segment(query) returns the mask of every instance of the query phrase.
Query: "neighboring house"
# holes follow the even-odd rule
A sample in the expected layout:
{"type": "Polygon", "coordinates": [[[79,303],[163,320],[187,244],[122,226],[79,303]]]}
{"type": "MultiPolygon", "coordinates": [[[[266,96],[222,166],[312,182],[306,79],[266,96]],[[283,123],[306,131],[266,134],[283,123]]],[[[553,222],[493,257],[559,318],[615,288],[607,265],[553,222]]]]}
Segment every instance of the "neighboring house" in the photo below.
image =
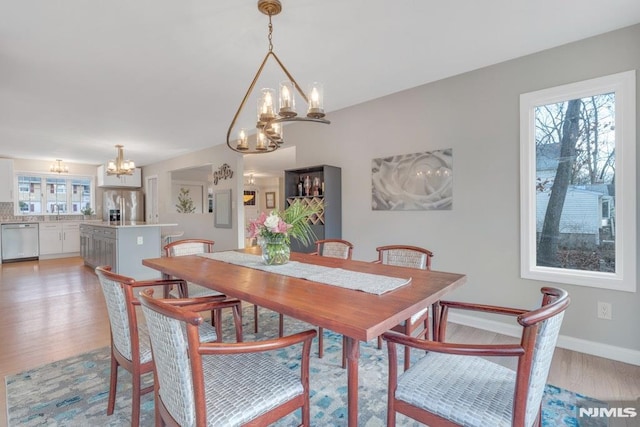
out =
{"type": "MultiPolygon", "coordinates": [[[[614,197],[608,194],[607,186],[603,185],[593,186],[569,186],[565,200],[560,222],[560,233],[569,239],[568,242],[600,245],[603,240],[611,240],[615,234],[613,215],[614,197]]],[[[541,232],[549,198],[550,192],[537,192],[536,202],[537,216],[537,233],[541,232]]]]}
{"type": "MultiPolygon", "coordinates": [[[[560,222],[560,232],[563,239],[562,243],[599,245],[604,241],[613,240],[615,233],[614,213],[615,203],[615,185],[599,184],[591,185],[570,185],[567,190],[560,222]]],[[[541,233],[551,190],[557,169],[559,153],[559,144],[548,144],[537,148],[536,163],[536,170],[538,181],[538,190],[536,194],[536,213],[537,223],[536,228],[537,234],[541,233]]]]}

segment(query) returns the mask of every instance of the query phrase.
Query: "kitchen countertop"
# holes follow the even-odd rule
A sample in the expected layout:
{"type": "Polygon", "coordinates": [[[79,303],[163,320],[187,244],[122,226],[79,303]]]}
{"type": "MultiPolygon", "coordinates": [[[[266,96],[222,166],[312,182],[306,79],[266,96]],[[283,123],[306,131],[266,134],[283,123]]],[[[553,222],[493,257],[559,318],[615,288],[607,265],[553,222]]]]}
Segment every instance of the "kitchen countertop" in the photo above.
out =
{"type": "Polygon", "coordinates": [[[88,224],[90,225],[103,227],[118,228],[124,228],[147,227],[164,227],[177,226],[177,223],[151,223],[131,221],[127,221],[123,223],[118,222],[101,221],[97,222],[92,222],[88,224]]]}

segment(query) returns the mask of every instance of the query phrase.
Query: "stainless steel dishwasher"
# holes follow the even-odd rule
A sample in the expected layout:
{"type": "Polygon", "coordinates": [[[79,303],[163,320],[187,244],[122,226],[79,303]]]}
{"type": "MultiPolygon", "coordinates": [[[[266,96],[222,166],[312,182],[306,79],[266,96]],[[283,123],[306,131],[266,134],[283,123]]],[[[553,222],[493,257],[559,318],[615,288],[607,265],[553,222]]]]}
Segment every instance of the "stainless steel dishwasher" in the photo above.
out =
{"type": "Polygon", "coordinates": [[[2,224],[0,231],[2,244],[2,263],[8,262],[30,260],[38,259],[39,255],[39,242],[38,223],[11,223],[9,224],[2,224]]]}

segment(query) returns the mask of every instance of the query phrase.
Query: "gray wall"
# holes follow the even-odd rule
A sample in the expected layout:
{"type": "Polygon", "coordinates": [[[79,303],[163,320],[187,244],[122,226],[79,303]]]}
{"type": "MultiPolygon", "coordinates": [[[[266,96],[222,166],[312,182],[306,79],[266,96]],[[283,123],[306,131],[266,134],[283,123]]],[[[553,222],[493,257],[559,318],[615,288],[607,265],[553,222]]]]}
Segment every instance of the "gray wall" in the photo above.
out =
{"type": "Polygon", "coordinates": [[[243,166],[242,158],[230,150],[225,144],[191,153],[166,161],[143,167],[143,184],[146,184],[146,177],[158,176],[158,190],[159,202],[158,207],[160,223],[178,223],[177,227],[163,231],[179,230],[184,232],[183,238],[200,238],[211,239],[215,241],[215,250],[225,250],[239,248],[244,244],[243,235],[244,223],[242,213],[237,210],[238,206],[242,204],[243,188],[242,170],[243,166]],[[224,163],[229,164],[234,174],[232,179],[220,180],[217,185],[213,185],[213,191],[228,189],[232,189],[232,210],[233,220],[231,229],[214,228],[214,214],[207,213],[195,214],[185,214],[177,213],[171,197],[172,191],[172,184],[171,171],[209,164],[216,170],[224,163]]]}
{"type": "MultiPolygon", "coordinates": [[[[354,259],[375,260],[375,247],[382,244],[403,243],[427,247],[435,252],[434,269],[467,273],[469,282],[452,297],[458,299],[530,308],[539,301],[539,288],[549,283],[521,279],[519,273],[520,226],[519,221],[519,96],[523,93],[623,71],[640,68],[640,24],[632,27],[527,56],[408,90],[330,114],[331,125],[295,125],[287,128],[287,139],[297,143],[297,167],[326,164],[342,167],[343,197],[343,237],[355,244],[354,259]],[[412,153],[453,147],[454,177],[453,211],[387,212],[371,210],[371,159],[383,156],[412,153]]],[[[575,348],[588,347],[588,341],[619,347],[627,360],[640,364],[640,334],[636,329],[640,322],[640,294],[566,285],[562,286],[571,293],[572,304],[566,315],[562,333],[575,348]],[[612,302],[613,321],[599,320],[596,316],[596,301],[612,302]]]]}

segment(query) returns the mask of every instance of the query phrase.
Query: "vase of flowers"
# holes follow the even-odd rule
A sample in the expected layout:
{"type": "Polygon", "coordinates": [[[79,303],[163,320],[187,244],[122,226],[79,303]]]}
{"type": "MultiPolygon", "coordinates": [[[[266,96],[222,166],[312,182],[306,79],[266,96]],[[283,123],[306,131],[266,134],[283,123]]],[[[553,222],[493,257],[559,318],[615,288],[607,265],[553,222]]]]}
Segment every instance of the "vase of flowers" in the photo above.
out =
{"type": "Polygon", "coordinates": [[[319,213],[319,206],[309,206],[296,199],[285,211],[273,211],[269,214],[262,212],[257,219],[250,221],[248,229],[249,236],[252,238],[256,237],[261,248],[263,261],[268,265],[279,265],[288,262],[290,255],[290,239],[295,238],[305,245],[315,240],[315,235],[308,221],[310,216],[319,213]]]}

